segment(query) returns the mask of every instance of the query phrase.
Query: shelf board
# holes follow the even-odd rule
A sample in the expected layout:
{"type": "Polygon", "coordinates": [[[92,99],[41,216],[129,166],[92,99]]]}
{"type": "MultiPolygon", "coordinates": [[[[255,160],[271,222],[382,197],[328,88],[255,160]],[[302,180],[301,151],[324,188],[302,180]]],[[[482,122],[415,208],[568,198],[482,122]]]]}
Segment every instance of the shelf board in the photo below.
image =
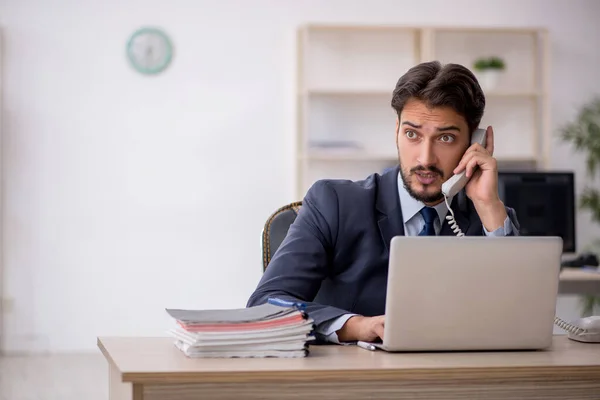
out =
{"type": "Polygon", "coordinates": [[[548,29],[544,27],[501,27],[479,26],[431,26],[423,28],[438,34],[441,34],[450,32],[454,33],[477,34],[535,34],[548,32],[548,29]]]}
{"type": "Polygon", "coordinates": [[[351,151],[346,152],[340,151],[313,151],[307,154],[303,154],[299,155],[299,158],[304,160],[321,161],[397,161],[398,157],[397,154],[374,153],[358,151],[355,152],[351,151]]]}
{"type": "Polygon", "coordinates": [[[533,156],[530,157],[526,156],[520,156],[512,157],[508,156],[506,157],[498,156],[500,157],[495,157],[497,162],[498,166],[509,166],[507,167],[518,165],[532,165],[534,166],[538,164],[540,160],[537,159],[533,156]]]}
{"type": "Polygon", "coordinates": [[[309,96],[313,95],[318,96],[387,96],[391,97],[393,94],[393,88],[387,90],[381,89],[330,89],[324,88],[322,89],[308,89],[303,93],[309,96]]]}
{"type": "MultiPolygon", "coordinates": [[[[397,154],[376,153],[356,151],[357,152],[350,151],[346,152],[340,151],[314,151],[307,154],[300,154],[298,157],[303,160],[322,161],[397,161],[398,157],[397,154]]],[[[520,156],[514,157],[506,156],[508,157],[496,157],[497,163],[508,163],[512,164],[517,163],[536,163],[537,161],[535,157],[520,156]]]]}
{"type": "MultiPolygon", "coordinates": [[[[317,89],[308,89],[303,92],[304,95],[311,96],[387,96],[391,97],[393,94],[393,89],[385,90],[387,89],[350,89],[321,88],[317,89]]],[[[486,97],[500,97],[511,98],[509,97],[517,98],[538,97],[543,96],[543,93],[536,91],[490,91],[484,93],[486,97]]]]}
{"type": "Polygon", "coordinates": [[[418,25],[385,24],[367,25],[362,24],[354,25],[338,24],[316,23],[302,25],[301,29],[312,31],[349,31],[353,32],[384,31],[405,31],[413,32],[419,34],[425,31],[437,33],[453,32],[476,33],[483,33],[502,34],[506,33],[513,34],[528,34],[545,33],[549,30],[544,27],[519,26],[511,27],[469,26],[435,25],[418,25]]]}
{"type": "Polygon", "coordinates": [[[488,92],[484,92],[485,97],[538,97],[544,95],[540,92],[534,91],[490,91],[488,92]]]}
{"type": "Polygon", "coordinates": [[[533,156],[504,156],[506,157],[501,156],[497,156],[495,157],[498,162],[508,162],[512,163],[521,162],[535,162],[537,161],[535,157],[533,156]]]}
{"type": "Polygon", "coordinates": [[[402,25],[393,25],[387,24],[367,25],[363,24],[355,25],[337,24],[317,23],[311,23],[303,25],[301,29],[311,32],[325,31],[342,32],[386,32],[410,32],[416,34],[421,34],[422,28],[418,26],[402,25]]]}

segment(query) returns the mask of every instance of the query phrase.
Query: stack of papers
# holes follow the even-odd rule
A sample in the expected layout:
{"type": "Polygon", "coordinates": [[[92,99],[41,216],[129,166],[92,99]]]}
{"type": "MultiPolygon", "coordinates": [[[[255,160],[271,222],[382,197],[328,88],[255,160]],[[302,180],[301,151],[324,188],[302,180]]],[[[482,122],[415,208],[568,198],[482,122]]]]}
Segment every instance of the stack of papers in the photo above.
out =
{"type": "Polygon", "coordinates": [[[258,306],[239,309],[217,310],[194,310],[166,309],[167,313],[176,320],[176,327],[168,331],[175,339],[175,346],[187,356],[193,358],[210,357],[214,358],[249,357],[306,357],[309,351],[308,342],[314,339],[313,333],[314,321],[301,310],[294,307],[284,307],[272,304],[266,304],[258,306]]]}

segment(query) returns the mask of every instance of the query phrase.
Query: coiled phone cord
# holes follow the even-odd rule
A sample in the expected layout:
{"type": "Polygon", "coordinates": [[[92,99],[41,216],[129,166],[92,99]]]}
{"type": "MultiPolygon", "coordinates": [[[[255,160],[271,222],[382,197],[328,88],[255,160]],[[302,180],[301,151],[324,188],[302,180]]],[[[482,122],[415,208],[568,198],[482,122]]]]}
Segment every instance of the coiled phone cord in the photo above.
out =
{"type": "Polygon", "coordinates": [[[586,330],[582,328],[573,325],[555,316],[554,321],[555,325],[556,325],[566,331],[574,335],[580,335],[586,333],[586,330]]]}
{"type": "Polygon", "coordinates": [[[450,206],[447,195],[443,195],[448,209],[451,215],[447,215],[446,218],[447,219],[452,230],[453,230],[457,237],[461,237],[465,236],[463,232],[462,232],[455,219],[453,210],[450,206]]]}

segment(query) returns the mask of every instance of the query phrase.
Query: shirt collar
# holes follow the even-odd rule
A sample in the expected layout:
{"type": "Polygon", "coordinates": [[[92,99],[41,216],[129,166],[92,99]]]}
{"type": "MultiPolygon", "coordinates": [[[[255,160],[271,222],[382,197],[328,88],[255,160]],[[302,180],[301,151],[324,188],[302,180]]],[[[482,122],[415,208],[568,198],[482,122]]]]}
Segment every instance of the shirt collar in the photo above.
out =
{"type": "MultiPolygon", "coordinates": [[[[400,172],[398,172],[398,186],[400,203],[403,219],[403,223],[405,224],[417,214],[426,205],[420,201],[412,197],[408,192],[404,186],[400,172]]],[[[448,211],[448,209],[445,201],[443,201],[433,207],[438,214],[439,220],[441,222],[443,221],[448,211]]],[[[451,205],[452,198],[449,198],[448,201],[451,205]]]]}

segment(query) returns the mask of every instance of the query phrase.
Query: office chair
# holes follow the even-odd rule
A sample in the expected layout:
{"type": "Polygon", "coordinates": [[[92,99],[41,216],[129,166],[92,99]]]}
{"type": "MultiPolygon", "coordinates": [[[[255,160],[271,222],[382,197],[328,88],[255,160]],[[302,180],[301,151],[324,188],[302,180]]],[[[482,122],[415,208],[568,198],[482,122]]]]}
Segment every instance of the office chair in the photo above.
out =
{"type": "Polygon", "coordinates": [[[302,205],[302,201],[298,201],[286,205],[280,208],[270,215],[266,222],[262,231],[263,272],[265,271],[271,259],[286,236],[290,226],[295,220],[302,205]]]}

